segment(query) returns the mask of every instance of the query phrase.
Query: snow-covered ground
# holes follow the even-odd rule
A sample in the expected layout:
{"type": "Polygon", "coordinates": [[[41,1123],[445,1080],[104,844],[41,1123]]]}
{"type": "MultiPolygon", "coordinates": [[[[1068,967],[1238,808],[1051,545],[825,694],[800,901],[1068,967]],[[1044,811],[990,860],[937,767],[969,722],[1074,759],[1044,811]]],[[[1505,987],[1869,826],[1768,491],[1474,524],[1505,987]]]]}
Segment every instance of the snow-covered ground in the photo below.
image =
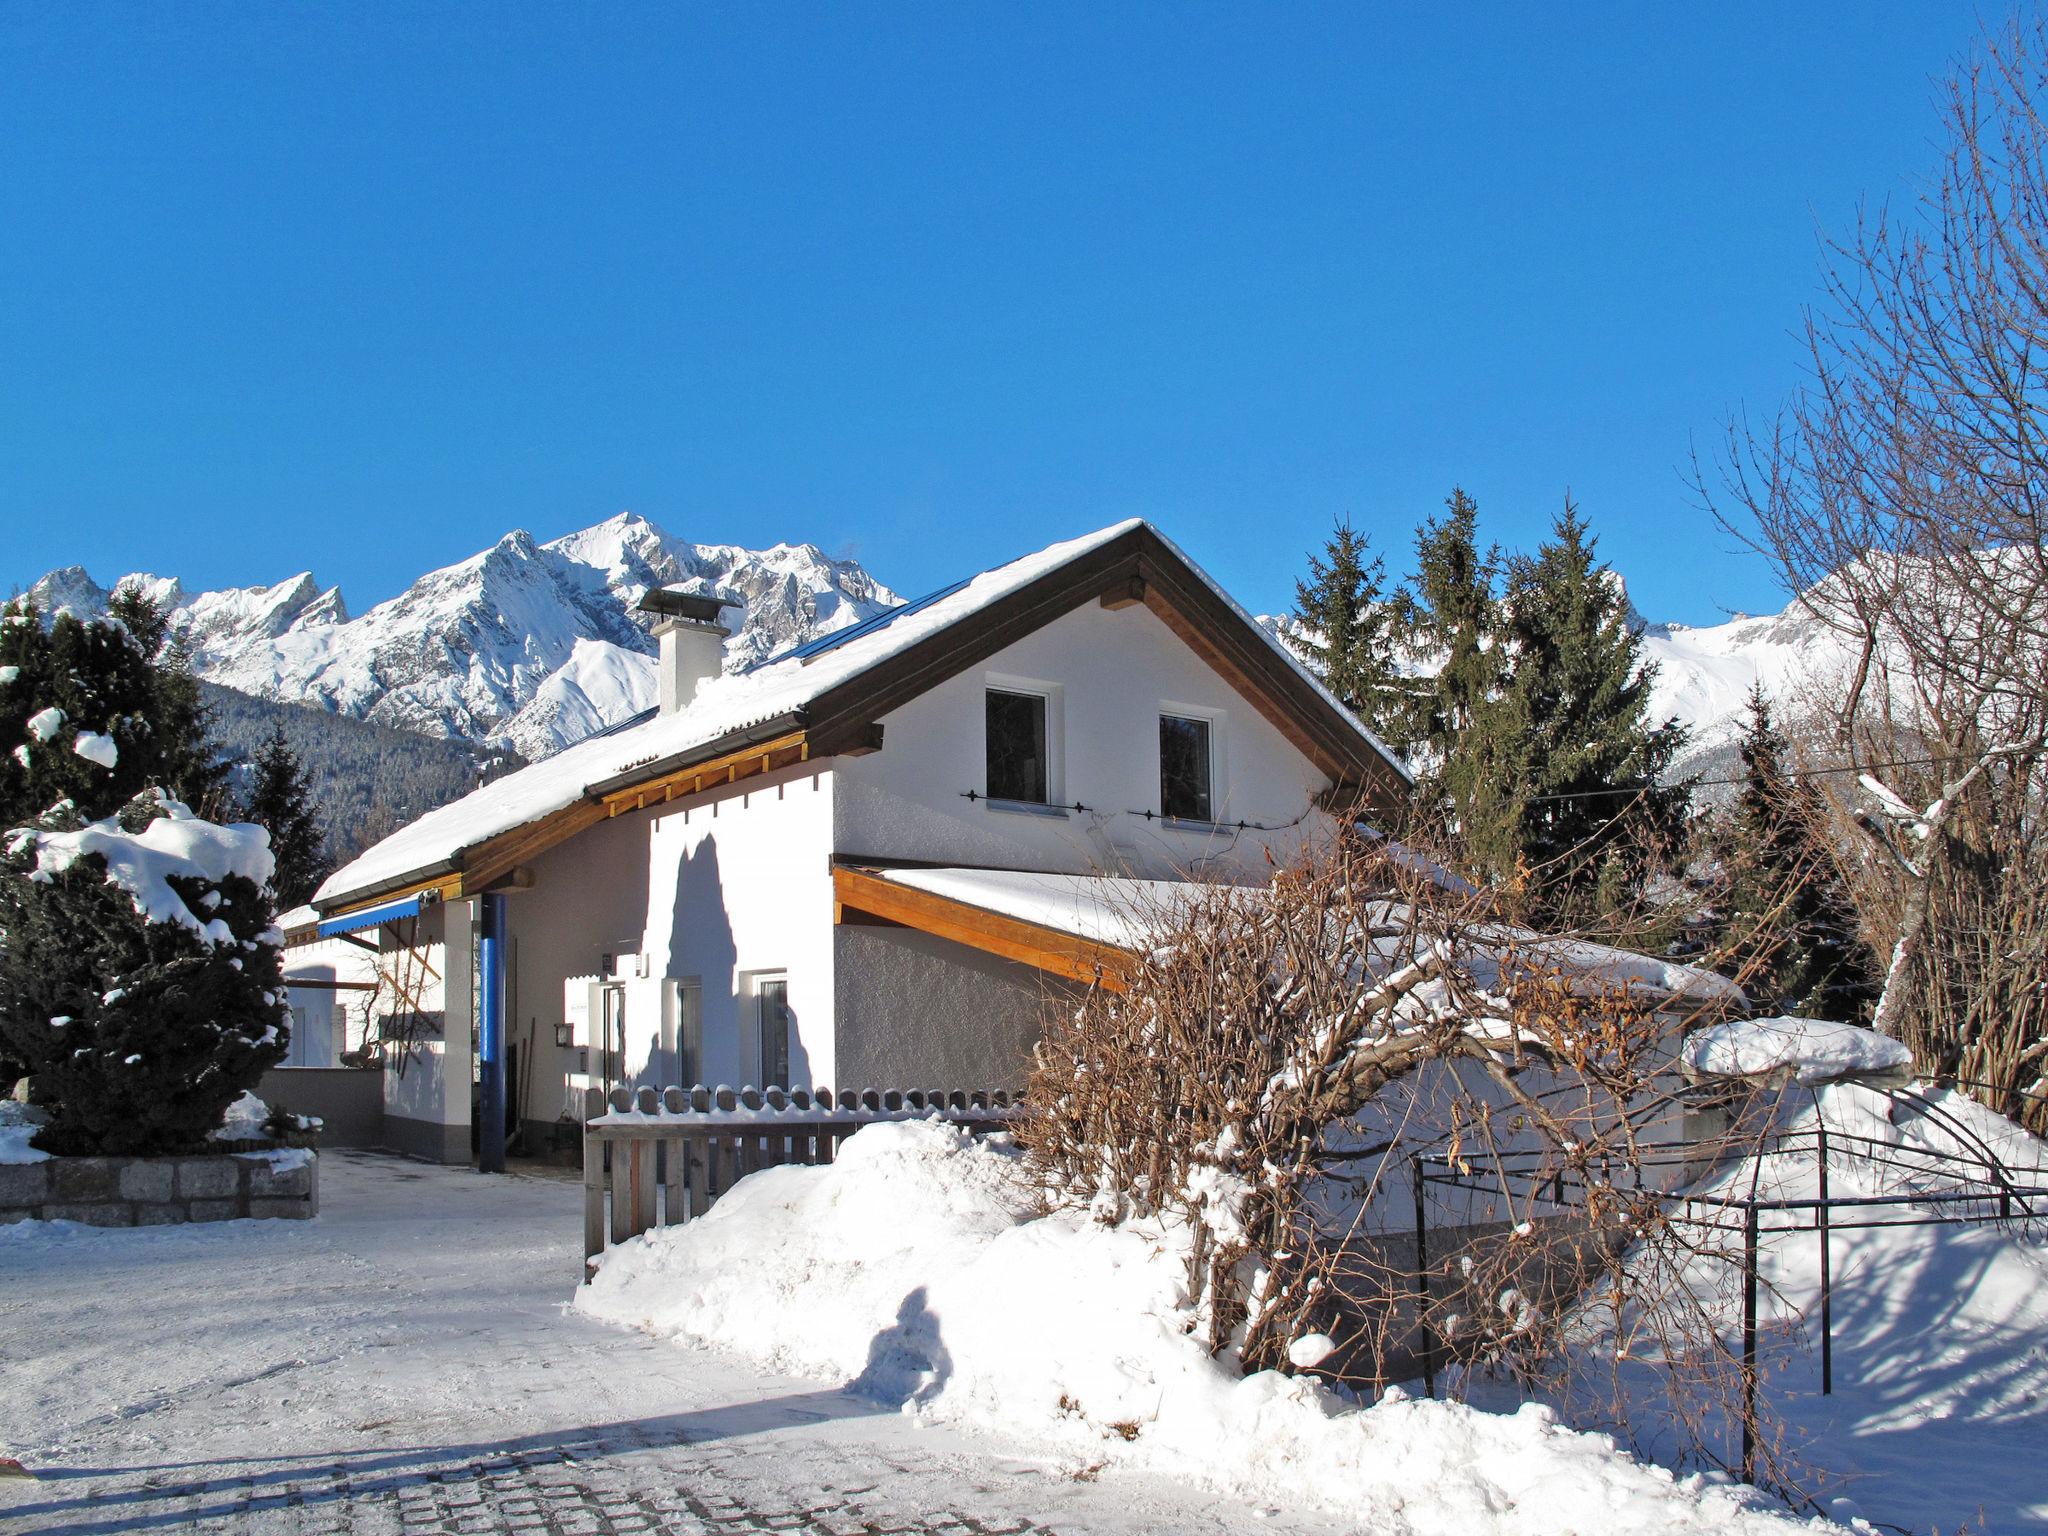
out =
{"type": "Polygon", "coordinates": [[[1604,1437],[1571,1432],[1536,1404],[1507,1415],[1396,1394],[1362,1410],[1307,1381],[1270,1373],[1238,1380],[1185,1333],[1182,1252],[1174,1236],[1142,1223],[1107,1230],[1078,1213],[1036,1217],[1013,1153],[928,1121],[871,1126],[848,1140],[830,1167],[772,1169],[741,1182],[704,1220],[651,1234],[612,1252],[577,1304],[583,1312],[689,1342],[735,1347],[775,1367],[808,1371],[935,1422],[1033,1434],[1068,1457],[1199,1480],[1229,1496],[1345,1515],[1355,1530],[1418,1536],[1506,1536],[1510,1533],[1784,1532],[1801,1527],[1745,1489],[1636,1463],[1604,1437]]]}
{"type": "Polygon", "coordinates": [[[666,1530],[1187,1532],[1215,1536],[1247,1527],[1312,1534],[1349,1529],[1345,1522],[1248,1506],[1046,1448],[1021,1435],[969,1435],[893,1412],[881,1403],[713,1351],[686,1351],[568,1310],[580,1264],[580,1186],[548,1179],[496,1178],[370,1154],[326,1156],[318,1219],[116,1231],[27,1223],[0,1228],[0,1458],[20,1459],[38,1480],[0,1480],[0,1531],[84,1535],[194,1528],[301,1532],[525,1529],[590,1532],[666,1530]]]}
{"type": "MultiPolygon", "coordinates": [[[[1908,1530],[2048,1531],[2048,1200],[2018,1201],[2016,1215],[2032,1206],[2037,1219],[2004,1225],[1838,1228],[1832,1237],[1834,1394],[1822,1397],[1818,1340],[1820,1253],[1817,1233],[1780,1237],[1762,1250],[1763,1321],[1791,1334],[1767,1346],[1766,1400],[1790,1430],[1788,1448],[1872,1521],[1908,1530]]],[[[1788,1123],[1800,1150],[1737,1167],[1705,1188],[1734,1193],[1753,1185],[1761,1198],[1812,1199],[1820,1192],[1813,1142],[1801,1136],[1821,1113],[1838,1139],[1829,1161],[1832,1197],[1975,1189],[1923,1154],[1951,1157],[1994,1153],[2021,1187],[2048,1188],[2048,1146],[1953,1091],[1888,1099],[1866,1088],[1838,1083],[1813,1096],[1790,1090],[1809,1105],[1788,1123]],[[1888,1144],[1887,1156],[1922,1168],[1917,1172],[1876,1165],[1844,1144],[1842,1136],[1865,1136],[1888,1144]]],[[[1871,1207],[1866,1219],[1888,1222],[1942,1207],[1871,1207]]]]}

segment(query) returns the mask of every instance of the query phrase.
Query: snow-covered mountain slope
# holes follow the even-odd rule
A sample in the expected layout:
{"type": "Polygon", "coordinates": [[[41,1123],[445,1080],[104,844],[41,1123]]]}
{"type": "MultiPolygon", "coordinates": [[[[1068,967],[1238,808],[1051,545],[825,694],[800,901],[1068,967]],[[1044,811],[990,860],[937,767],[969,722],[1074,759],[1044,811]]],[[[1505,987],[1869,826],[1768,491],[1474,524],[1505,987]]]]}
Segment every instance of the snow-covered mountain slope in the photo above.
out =
{"type": "Polygon", "coordinates": [[[811,637],[858,622],[900,600],[853,562],[829,558],[814,546],[780,544],[766,550],[688,543],[633,514],[625,514],[544,545],[516,531],[476,556],[422,577],[402,594],[351,619],[337,589],[322,590],[308,573],[271,586],[188,594],[175,579],[133,574],[105,589],[78,566],[49,573],[29,590],[43,606],[98,614],[120,586],[135,582],[169,604],[202,678],[242,692],[429,734],[502,745],[535,759],[654,702],[653,642],[635,606],[648,587],[673,585],[738,598],[726,665],[735,670],[811,637]]]}
{"type": "Polygon", "coordinates": [[[1741,616],[1717,626],[1647,625],[1643,628],[1644,656],[1657,668],[1652,687],[1651,719],[1676,718],[1688,727],[1691,739],[1675,771],[1685,774],[1726,753],[1741,733],[1751,689],[1759,684],[1782,722],[1840,692],[1855,654],[1849,642],[1795,602],[1778,614],[1766,617],[1741,616]]]}

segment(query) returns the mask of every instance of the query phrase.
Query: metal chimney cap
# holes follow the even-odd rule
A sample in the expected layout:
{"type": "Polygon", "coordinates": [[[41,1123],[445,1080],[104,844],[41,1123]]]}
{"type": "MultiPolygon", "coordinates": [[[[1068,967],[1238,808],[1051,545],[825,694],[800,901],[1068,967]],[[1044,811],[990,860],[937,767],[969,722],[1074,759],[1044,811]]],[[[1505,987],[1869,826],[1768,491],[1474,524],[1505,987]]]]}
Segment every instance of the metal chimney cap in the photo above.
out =
{"type": "Polygon", "coordinates": [[[707,624],[716,624],[721,609],[740,605],[739,601],[722,595],[705,595],[667,588],[648,589],[638,604],[639,610],[662,616],[707,624]]]}

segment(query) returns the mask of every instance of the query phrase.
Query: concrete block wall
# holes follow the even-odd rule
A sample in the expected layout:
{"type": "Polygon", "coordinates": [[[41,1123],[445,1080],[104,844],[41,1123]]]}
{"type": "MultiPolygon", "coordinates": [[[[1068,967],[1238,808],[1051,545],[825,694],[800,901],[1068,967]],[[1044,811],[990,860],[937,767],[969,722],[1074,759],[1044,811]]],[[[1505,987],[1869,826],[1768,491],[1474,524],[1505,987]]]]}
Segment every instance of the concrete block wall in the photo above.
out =
{"type": "Polygon", "coordinates": [[[296,1151],[158,1158],[120,1157],[57,1157],[35,1162],[0,1164],[0,1224],[28,1219],[67,1220],[95,1226],[127,1227],[252,1218],[307,1219],[318,1213],[318,1161],[313,1153],[296,1151]]]}

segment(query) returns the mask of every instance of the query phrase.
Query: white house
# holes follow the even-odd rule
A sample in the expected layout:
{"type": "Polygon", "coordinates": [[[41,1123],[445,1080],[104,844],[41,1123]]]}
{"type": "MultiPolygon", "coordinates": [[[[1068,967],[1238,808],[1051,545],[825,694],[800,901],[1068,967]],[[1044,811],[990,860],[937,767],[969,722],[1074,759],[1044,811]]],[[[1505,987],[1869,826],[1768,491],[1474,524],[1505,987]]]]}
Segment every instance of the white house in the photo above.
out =
{"type": "Polygon", "coordinates": [[[1150,525],[1133,520],[1025,557],[739,673],[722,674],[716,596],[673,590],[648,593],[661,645],[661,707],[425,815],[334,874],[315,895],[319,936],[351,934],[418,979],[385,1034],[385,1138],[394,1146],[454,1161],[470,1157],[473,1107],[502,1080],[512,1116],[537,1141],[574,1114],[583,1085],[712,1083],[944,1089],[1019,1086],[1046,993],[1089,981],[1112,951],[1002,887],[1003,872],[1254,881],[1355,806],[1393,805],[1409,788],[1399,762],[1208,577],[1150,525]]]}

